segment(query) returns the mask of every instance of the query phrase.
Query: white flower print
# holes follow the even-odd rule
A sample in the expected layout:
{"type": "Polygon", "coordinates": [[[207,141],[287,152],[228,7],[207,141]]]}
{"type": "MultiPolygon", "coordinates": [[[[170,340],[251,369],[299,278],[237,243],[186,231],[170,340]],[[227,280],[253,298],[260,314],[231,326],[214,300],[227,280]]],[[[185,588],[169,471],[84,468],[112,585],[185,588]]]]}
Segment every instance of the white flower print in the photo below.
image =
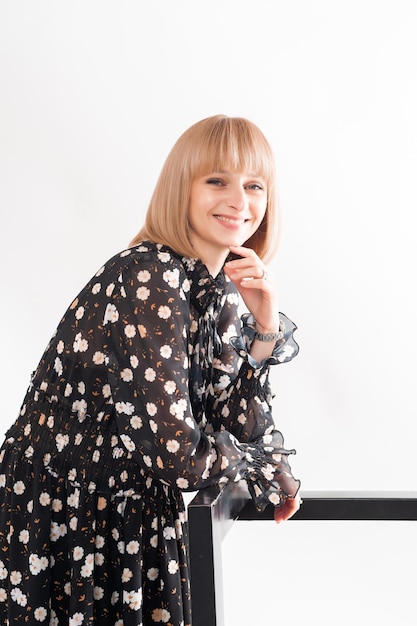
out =
{"type": "Polygon", "coordinates": [[[168,440],[166,443],[166,447],[169,453],[175,453],[180,449],[180,445],[178,441],[176,440],[168,440]]]}
{"type": "Polygon", "coordinates": [[[104,590],[103,588],[99,586],[95,586],[93,590],[93,596],[95,601],[101,600],[104,596],[104,590]]]}
{"type": "Polygon", "coordinates": [[[75,318],[78,320],[82,319],[84,315],[85,311],[85,310],[83,306],[79,306],[76,311],[75,314],[75,318]]]}
{"type": "Polygon", "coordinates": [[[176,289],[179,287],[179,271],[176,267],[174,270],[168,270],[163,273],[163,277],[164,281],[168,283],[171,288],[176,289]]]}
{"type": "Polygon", "coordinates": [[[85,416],[87,412],[87,403],[85,399],[80,399],[82,400],[77,400],[72,403],[72,411],[77,413],[77,417],[80,418],[86,417],[85,416]]]}
{"type": "Polygon", "coordinates": [[[155,534],[151,537],[150,542],[151,547],[156,548],[158,547],[158,536],[159,535],[155,534]]]}
{"type": "Polygon", "coordinates": [[[158,425],[155,421],[150,419],[149,422],[149,426],[153,433],[156,434],[158,430],[158,425]]]}
{"type": "Polygon", "coordinates": [[[177,561],[173,559],[171,559],[168,563],[168,568],[167,566],[168,571],[170,574],[174,574],[178,571],[179,567],[179,565],[177,561]]]}
{"type": "Polygon", "coordinates": [[[136,292],[136,295],[139,300],[146,301],[148,298],[150,294],[150,290],[146,287],[142,287],[144,286],[140,287],[139,287],[136,292]]]}
{"type": "Polygon", "coordinates": [[[290,345],[284,345],[280,350],[278,357],[278,361],[281,362],[285,361],[285,359],[290,357],[292,356],[294,352],[294,348],[290,345]]]}
{"type": "Polygon", "coordinates": [[[93,355],[92,360],[95,365],[101,365],[105,363],[105,355],[104,353],[100,351],[96,351],[93,355]]]}
{"type": "Polygon", "coordinates": [[[100,292],[101,288],[101,283],[98,282],[93,285],[92,290],[93,295],[96,295],[100,292]]]}
{"type": "MultiPolygon", "coordinates": [[[[118,541],[117,544],[117,549],[120,554],[124,554],[125,552],[125,542],[123,541],[118,541]]],[[[118,511],[120,514],[119,508],[118,506],[118,511]]],[[[124,507],[123,505],[123,509],[124,511],[124,507]]]]}
{"type": "Polygon", "coordinates": [[[122,370],[120,374],[121,379],[125,382],[129,382],[133,380],[133,373],[131,369],[130,368],[126,368],[122,370]]]}
{"type": "Polygon", "coordinates": [[[69,525],[72,531],[76,531],[77,530],[78,522],[78,518],[76,517],[72,517],[70,520],[69,525]]]}
{"type": "Polygon", "coordinates": [[[152,459],[147,455],[143,455],[143,460],[145,464],[149,467],[152,467],[152,459]]]}
{"type": "Polygon", "coordinates": [[[149,382],[153,382],[156,378],[156,374],[155,370],[149,367],[145,370],[145,380],[147,380],[149,382]]]}
{"type": "Polygon", "coordinates": [[[144,283],[148,282],[151,278],[151,276],[150,272],[146,270],[143,270],[137,273],[137,277],[138,281],[144,283]]]}
{"type": "Polygon", "coordinates": [[[181,489],[187,489],[189,486],[189,482],[187,479],[180,477],[176,479],[176,482],[177,486],[181,489]]]}
{"type": "Polygon", "coordinates": [[[154,416],[157,412],[157,406],[153,403],[149,402],[146,404],[146,408],[147,412],[150,416],[154,416]]]}
{"type": "Polygon", "coordinates": [[[159,569],[157,568],[151,567],[147,572],[147,578],[152,581],[155,581],[157,578],[159,574],[159,569]]]}
{"type": "Polygon", "coordinates": [[[65,397],[69,397],[71,394],[73,389],[71,385],[68,383],[67,383],[64,391],[64,395],[65,397]]]}
{"type": "Polygon", "coordinates": [[[161,345],[160,352],[161,356],[164,358],[168,359],[170,358],[172,354],[172,350],[170,346],[166,345],[162,346],[161,345]]]}
{"type": "Polygon", "coordinates": [[[245,415],[242,413],[238,415],[238,422],[243,425],[245,424],[247,420],[245,415]]]}
{"type": "Polygon", "coordinates": [[[190,286],[191,288],[190,282],[188,278],[185,278],[182,284],[182,289],[184,293],[188,293],[190,290],[190,286]]]}
{"type": "MultiPolygon", "coordinates": [[[[126,600],[129,605],[129,609],[130,608],[137,611],[141,609],[142,603],[142,588],[140,588],[136,591],[134,591],[128,592],[128,596],[127,596],[126,600]]],[[[125,603],[125,599],[124,597],[124,601],[125,603]]],[[[125,591],[124,594],[126,593],[125,591]]]]}
{"type": "Polygon", "coordinates": [[[275,493],[271,493],[268,497],[268,500],[275,506],[279,505],[281,501],[280,497],[278,493],[274,492],[275,493]]]}
{"type": "Polygon", "coordinates": [[[162,319],[168,319],[171,315],[171,310],[168,306],[164,305],[160,305],[158,309],[158,317],[160,317],[162,319]]]}
{"type": "Polygon", "coordinates": [[[51,500],[51,495],[46,492],[42,492],[39,497],[39,501],[42,506],[47,506],[50,504],[51,500]]]}
{"type": "Polygon", "coordinates": [[[73,557],[74,561],[78,561],[82,559],[84,556],[84,548],[81,546],[75,546],[73,550],[73,557]]]}
{"type": "Polygon", "coordinates": [[[63,372],[63,368],[61,359],[58,357],[56,357],[55,360],[54,365],[54,369],[58,376],[61,376],[63,372]]]}
{"type": "Polygon", "coordinates": [[[163,252],[159,251],[157,256],[160,261],[164,263],[167,263],[171,258],[170,254],[167,252],[163,252]]]}
{"type": "Polygon", "coordinates": [[[229,344],[232,337],[237,337],[238,333],[235,326],[232,324],[233,325],[229,325],[225,332],[222,334],[221,339],[224,344],[229,344]]]}
{"type": "Polygon", "coordinates": [[[48,567],[49,562],[47,557],[40,557],[35,553],[31,553],[29,557],[29,569],[33,575],[37,575],[48,567]]]}
{"type": "Polygon", "coordinates": [[[135,408],[133,404],[129,402],[117,402],[115,406],[116,410],[118,413],[122,413],[128,415],[132,415],[134,412],[135,408]]]}
{"type": "Polygon", "coordinates": [[[0,560],[0,580],[3,580],[7,578],[8,574],[8,572],[5,566],[3,561],[0,560]]]}
{"type": "Polygon", "coordinates": [[[138,367],[139,363],[139,361],[135,354],[130,357],[130,363],[132,368],[135,369],[138,367]]]}
{"type": "Polygon", "coordinates": [[[21,606],[26,606],[27,602],[27,596],[18,588],[13,588],[10,593],[11,597],[15,602],[21,606]]]}
{"type": "Polygon", "coordinates": [[[111,388],[109,384],[105,384],[102,388],[102,391],[103,397],[107,399],[107,398],[111,397],[111,388]]]}
{"type": "Polygon", "coordinates": [[[61,340],[60,340],[57,345],[57,347],[56,349],[58,354],[62,354],[63,350],[64,352],[65,345],[63,341],[61,340]]]}
{"type": "Polygon", "coordinates": [[[19,571],[14,570],[10,572],[10,583],[15,586],[19,585],[21,583],[22,579],[22,575],[20,571],[19,571]]]}
{"type": "Polygon", "coordinates": [[[42,622],[47,618],[47,609],[43,607],[37,607],[34,612],[34,616],[37,621],[42,622]]]}
{"type": "Polygon", "coordinates": [[[166,381],[164,385],[164,389],[168,394],[172,394],[175,392],[176,388],[176,384],[175,382],[170,380],[171,381],[166,381]]]}
{"type": "Polygon", "coordinates": [[[126,545],[126,549],[127,553],[132,554],[137,554],[139,551],[140,545],[138,541],[134,540],[132,540],[126,545]]]}
{"type": "Polygon", "coordinates": [[[133,573],[130,569],[125,567],[122,572],[122,582],[125,583],[127,582],[133,577],[133,573]]]}
{"type": "Polygon", "coordinates": [[[239,305],[239,297],[238,293],[229,293],[227,296],[227,301],[231,304],[239,305]]]}
{"type": "Polygon", "coordinates": [[[73,344],[73,348],[74,352],[85,352],[88,348],[88,342],[85,338],[84,340],[80,331],[79,333],[76,334],[75,339],[73,344]]]}
{"type": "Polygon", "coordinates": [[[76,612],[69,620],[69,626],[80,626],[83,624],[84,620],[83,614],[79,612],[76,612]]]}
{"type": "Polygon", "coordinates": [[[69,437],[66,433],[66,435],[59,433],[55,436],[56,446],[59,452],[61,452],[64,448],[64,447],[68,445],[69,441],[69,437]]]}
{"type": "Polygon", "coordinates": [[[50,531],[50,541],[55,542],[61,537],[61,533],[59,525],[55,522],[53,521],[51,522],[50,531]]]}
{"type": "Polygon", "coordinates": [[[131,417],[130,422],[131,425],[134,430],[142,428],[143,424],[142,418],[136,415],[135,415],[131,417]]]}
{"type": "Polygon", "coordinates": [[[175,528],[171,526],[166,526],[163,530],[163,535],[166,540],[175,539],[176,535],[175,530],[175,528]]]}
{"type": "Polygon", "coordinates": [[[154,622],[158,622],[167,623],[169,620],[171,616],[169,611],[163,608],[157,608],[153,610],[152,615],[152,619],[154,622]]]}
{"type": "Polygon", "coordinates": [[[22,495],[24,492],[26,488],[23,482],[19,480],[19,481],[16,482],[13,487],[13,490],[16,495],[22,495]]]}
{"type": "Polygon", "coordinates": [[[68,506],[76,508],[80,507],[79,506],[80,489],[76,488],[73,493],[68,496],[67,501],[68,506]]]}
{"type": "Polygon", "coordinates": [[[96,566],[102,566],[105,561],[104,555],[101,553],[96,551],[94,561],[96,566]]]}
{"type": "Polygon", "coordinates": [[[124,329],[125,336],[128,338],[133,338],[136,334],[136,329],[134,325],[132,324],[127,324],[124,329]]]}
{"type": "Polygon", "coordinates": [[[6,483],[6,478],[5,474],[0,474],[0,488],[1,488],[5,487],[6,483]]]}
{"type": "Polygon", "coordinates": [[[228,468],[229,466],[229,460],[226,455],[225,457],[224,455],[222,456],[221,469],[222,471],[228,468]]]}
{"type": "Polygon", "coordinates": [[[178,419],[183,420],[184,418],[184,414],[187,408],[187,401],[183,398],[181,398],[178,402],[172,403],[170,407],[170,413],[176,417],[178,419]]]}
{"type": "Polygon", "coordinates": [[[129,452],[133,452],[136,448],[135,444],[134,443],[130,437],[128,435],[122,434],[120,437],[124,444],[126,448],[129,452]]]}
{"type": "Polygon", "coordinates": [[[100,459],[100,452],[99,450],[95,450],[92,456],[92,460],[94,463],[98,463],[100,459]]]}
{"type": "Polygon", "coordinates": [[[274,479],[274,467],[270,464],[266,464],[266,466],[261,468],[261,471],[265,478],[270,481],[274,479]]]}
{"type": "Polygon", "coordinates": [[[103,321],[103,325],[106,325],[108,322],[113,323],[117,322],[119,318],[119,313],[115,305],[110,303],[108,303],[104,315],[103,321]]]}
{"type": "Polygon", "coordinates": [[[0,602],[6,602],[8,597],[7,591],[3,588],[0,588],[0,602]]]}
{"type": "Polygon", "coordinates": [[[230,377],[226,374],[225,374],[220,377],[218,382],[215,386],[216,390],[220,390],[218,391],[225,389],[230,383],[230,377]]]}
{"type": "Polygon", "coordinates": [[[92,575],[94,564],[94,554],[91,553],[86,556],[85,563],[81,568],[81,576],[85,578],[86,578],[92,575]]]}
{"type": "Polygon", "coordinates": [[[27,544],[29,541],[29,531],[25,529],[25,530],[20,531],[19,536],[19,541],[24,544],[27,544]]]}
{"type": "Polygon", "coordinates": [[[105,292],[107,297],[110,297],[114,291],[115,285],[114,283],[110,283],[107,287],[105,292]]]}

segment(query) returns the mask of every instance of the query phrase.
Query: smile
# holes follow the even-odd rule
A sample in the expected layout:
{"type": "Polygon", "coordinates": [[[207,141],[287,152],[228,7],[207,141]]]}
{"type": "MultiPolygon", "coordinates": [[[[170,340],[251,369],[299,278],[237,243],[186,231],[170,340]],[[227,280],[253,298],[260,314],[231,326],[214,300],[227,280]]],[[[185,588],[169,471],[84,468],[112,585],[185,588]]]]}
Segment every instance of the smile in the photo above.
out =
{"type": "Polygon", "coordinates": [[[242,218],[235,218],[218,215],[213,216],[218,220],[234,225],[240,225],[244,224],[247,220],[242,218]]]}

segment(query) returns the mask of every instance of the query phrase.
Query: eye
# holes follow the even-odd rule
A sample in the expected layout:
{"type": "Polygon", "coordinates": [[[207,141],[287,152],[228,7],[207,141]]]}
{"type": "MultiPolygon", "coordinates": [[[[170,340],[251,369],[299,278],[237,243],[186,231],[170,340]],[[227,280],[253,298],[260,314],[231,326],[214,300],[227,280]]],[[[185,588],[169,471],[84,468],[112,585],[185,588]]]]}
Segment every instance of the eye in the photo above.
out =
{"type": "Polygon", "coordinates": [[[220,186],[224,185],[224,181],[222,179],[218,178],[208,178],[206,182],[207,184],[215,186],[220,186]]]}
{"type": "Polygon", "coordinates": [[[259,183],[251,183],[245,186],[249,189],[251,190],[262,191],[264,190],[264,187],[259,183]]]}

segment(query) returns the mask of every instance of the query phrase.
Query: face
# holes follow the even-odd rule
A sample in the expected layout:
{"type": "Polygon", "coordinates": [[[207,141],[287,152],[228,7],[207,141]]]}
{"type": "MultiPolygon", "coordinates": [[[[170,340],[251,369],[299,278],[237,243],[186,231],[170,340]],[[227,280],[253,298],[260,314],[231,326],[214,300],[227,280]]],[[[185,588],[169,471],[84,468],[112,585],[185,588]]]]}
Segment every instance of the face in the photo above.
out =
{"type": "Polygon", "coordinates": [[[265,214],[267,203],[267,193],[266,182],[259,176],[249,173],[239,173],[226,170],[222,170],[194,179],[191,184],[189,211],[190,236],[191,241],[199,256],[209,269],[213,264],[222,265],[229,251],[229,245],[241,245],[250,238],[260,225],[265,214]]]}

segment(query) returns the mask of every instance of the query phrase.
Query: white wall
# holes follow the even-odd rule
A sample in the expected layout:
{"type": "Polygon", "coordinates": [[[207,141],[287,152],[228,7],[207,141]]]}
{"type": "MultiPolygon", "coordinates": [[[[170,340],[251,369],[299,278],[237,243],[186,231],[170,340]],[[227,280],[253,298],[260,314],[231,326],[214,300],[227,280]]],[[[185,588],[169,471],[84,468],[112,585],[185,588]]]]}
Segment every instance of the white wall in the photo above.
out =
{"type": "MultiPolygon", "coordinates": [[[[279,168],[284,229],[281,249],[273,265],[280,286],[281,309],[296,321],[301,352],[294,363],[274,369],[276,419],[289,444],[299,451],[292,464],[305,489],[416,489],[415,452],[416,442],[415,355],[417,346],[415,286],[416,167],[417,161],[417,4],[412,0],[301,0],[292,3],[281,0],[236,0],[136,2],[29,0],[0,0],[0,174],[2,298],[1,427],[4,431],[15,416],[32,370],[66,306],[81,286],[107,258],[125,246],[138,229],[163,160],[178,135],[194,121],[216,113],[246,116],[260,125],[274,146],[279,168]]],[[[297,535],[290,537],[288,558],[296,557],[304,568],[297,535]]],[[[235,531],[242,546],[256,548],[256,539],[242,528],[235,531]]],[[[267,530],[271,549],[282,553],[276,527],[267,530]]],[[[341,527],[324,525],[319,532],[337,542],[341,527]]],[[[392,602],[404,599],[401,626],[408,626],[409,605],[399,590],[392,602]]],[[[341,586],[340,597],[345,599],[351,576],[341,586]]],[[[301,538],[310,531],[295,523],[301,538]]],[[[382,613],[378,624],[389,624],[382,613]]],[[[274,565],[268,576],[278,576],[274,565]]]]}

